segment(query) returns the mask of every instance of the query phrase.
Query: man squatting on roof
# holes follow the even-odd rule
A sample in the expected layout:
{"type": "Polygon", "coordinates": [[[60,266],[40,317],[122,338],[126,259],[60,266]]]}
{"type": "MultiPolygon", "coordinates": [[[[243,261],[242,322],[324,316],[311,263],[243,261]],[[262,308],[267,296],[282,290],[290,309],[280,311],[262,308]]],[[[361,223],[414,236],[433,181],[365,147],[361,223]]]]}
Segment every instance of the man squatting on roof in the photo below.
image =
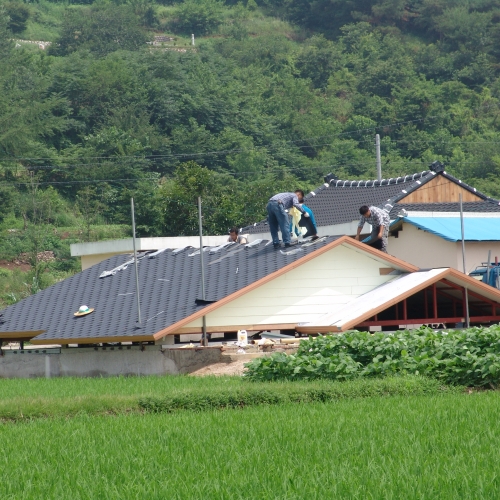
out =
{"type": "Polygon", "coordinates": [[[247,238],[239,234],[239,229],[236,227],[232,227],[230,230],[229,236],[227,241],[230,242],[241,244],[246,244],[248,243],[247,238]]]}
{"type": "Polygon", "coordinates": [[[280,248],[280,242],[278,234],[278,229],[280,229],[285,247],[291,247],[291,236],[289,224],[289,217],[286,211],[294,207],[302,213],[306,218],[310,215],[302,208],[302,204],[304,197],[304,192],[301,190],[297,190],[293,193],[290,192],[277,194],[270,199],[267,205],[268,220],[274,248],[280,248]]]}
{"type": "Polygon", "coordinates": [[[366,244],[383,252],[387,253],[388,240],[388,236],[390,221],[389,215],[386,211],[374,206],[370,206],[362,205],[359,210],[361,217],[358,225],[357,234],[355,239],[359,241],[361,232],[366,222],[372,225],[372,231],[369,239],[366,244]]]}

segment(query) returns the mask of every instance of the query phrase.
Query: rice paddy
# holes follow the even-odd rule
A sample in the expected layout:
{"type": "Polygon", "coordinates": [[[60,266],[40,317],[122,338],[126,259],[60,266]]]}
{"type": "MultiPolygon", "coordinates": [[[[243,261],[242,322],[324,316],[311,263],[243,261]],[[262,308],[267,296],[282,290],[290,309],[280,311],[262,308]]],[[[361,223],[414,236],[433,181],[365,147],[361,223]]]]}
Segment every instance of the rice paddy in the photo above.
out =
{"type": "Polygon", "coordinates": [[[346,383],[252,384],[237,378],[144,377],[140,378],[2,380],[0,407],[4,420],[0,427],[0,472],[0,499],[56,498],[60,499],[211,498],[229,499],[242,498],[489,498],[495,497],[500,485],[495,471],[499,456],[500,432],[496,417],[500,409],[500,398],[496,392],[415,395],[415,381],[402,379],[386,382],[365,380],[346,383]],[[317,389],[338,386],[344,396],[335,402],[282,404],[233,409],[152,414],[141,412],[137,402],[140,397],[157,397],[168,394],[200,394],[241,389],[244,384],[282,392],[302,386],[317,389]],[[363,397],[380,388],[397,387],[402,395],[390,397],[363,397]],[[15,411],[14,420],[10,421],[8,411],[15,411]]]}
{"type": "Polygon", "coordinates": [[[496,498],[500,489],[500,479],[497,472],[500,444],[500,428],[497,423],[500,399],[496,392],[344,400],[333,403],[291,404],[232,410],[103,416],[78,415],[72,418],[55,418],[3,423],[0,427],[0,470],[2,474],[0,497],[5,500],[52,498],[65,499],[206,499],[314,499],[337,498],[404,499],[445,498],[496,498]]]}

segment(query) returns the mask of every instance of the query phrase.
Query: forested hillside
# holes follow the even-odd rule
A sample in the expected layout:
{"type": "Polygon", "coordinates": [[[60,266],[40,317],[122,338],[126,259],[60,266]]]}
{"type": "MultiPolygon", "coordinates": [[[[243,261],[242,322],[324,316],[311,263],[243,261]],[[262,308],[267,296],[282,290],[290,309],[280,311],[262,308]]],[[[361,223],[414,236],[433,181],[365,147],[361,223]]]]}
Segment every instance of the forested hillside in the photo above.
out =
{"type": "MultiPolygon", "coordinates": [[[[422,171],[435,159],[444,162],[448,171],[499,198],[500,142],[499,126],[500,0],[247,0],[243,2],[207,0],[102,0],[21,2],[0,0],[0,259],[9,260],[24,252],[31,271],[21,293],[31,293],[78,268],[69,255],[69,242],[129,234],[130,196],[135,196],[140,235],[197,234],[196,195],[203,195],[206,233],[226,233],[228,226],[248,224],[263,217],[267,197],[277,190],[317,186],[328,171],[342,178],[375,178],[374,135],[381,134],[383,177],[422,171]],[[54,251],[56,261],[41,262],[39,252],[54,251]]],[[[0,270],[0,285],[6,291],[12,284],[11,272],[0,270]]],[[[20,291],[4,297],[4,302],[18,300],[20,291]]]]}

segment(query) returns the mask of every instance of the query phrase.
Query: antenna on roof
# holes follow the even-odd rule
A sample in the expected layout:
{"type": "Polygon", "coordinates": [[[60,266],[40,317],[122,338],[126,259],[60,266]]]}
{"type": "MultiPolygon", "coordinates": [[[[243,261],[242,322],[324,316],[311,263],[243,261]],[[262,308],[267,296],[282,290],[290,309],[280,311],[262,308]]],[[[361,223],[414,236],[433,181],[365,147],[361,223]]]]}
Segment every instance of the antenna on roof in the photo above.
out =
{"type": "Polygon", "coordinates": [[[376,134],[375,138],[376,152],[377,172],[377,179],[380,183],[382,179],[381,161],[380,140],[380,135],[376,134]]]}
{"type": "Polygon", "coordinates": [[[139,291],[138,267],[137,253],[136,248],[136,233],[135,222],[134,201],[131,197],[131,206],[132,228],[132,232],[134,257],[135,267],[136,286],[136,290],[138,313],[138,322],[140,326],[142,322],[141,317],[140,298],[139,291]]]}
{"type": "MultiPolygon", "coordinates": [[[[205,292],[204,261],[203,242],[202,220],[201,201],[201,197],[198,197],[198,206],[199,224],[200,246],[201,272],[201,282],[202,300],[206,301],[205,292]]],[[[202,338],[202,345],[207,348],[208,344],[206,325],[206,317],[207,316],[203,315],[202,320],[202,332],[203,330],[202,338]]]]}

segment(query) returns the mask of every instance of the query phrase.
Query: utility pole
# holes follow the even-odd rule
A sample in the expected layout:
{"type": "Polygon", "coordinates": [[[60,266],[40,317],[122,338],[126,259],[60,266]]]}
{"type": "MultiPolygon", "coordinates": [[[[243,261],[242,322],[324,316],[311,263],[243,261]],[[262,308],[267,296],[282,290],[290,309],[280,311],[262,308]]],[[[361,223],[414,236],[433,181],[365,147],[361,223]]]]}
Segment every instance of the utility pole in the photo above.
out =
{"type": "Polygon", "coordinates": [[[487,265],[486,276],[486,281],[489,286],[490,284],[490,273],[491,255],[491,250],[489,250],[488,255],[487,265]]]}
{"type": "Polygon", "coordinates": [[[136,233],[135,222],[134,201],[131,197],[131,209],[133,240],[133,246],[135,267],[136,289],[137,304],[138,312],[138,322],[140,326],[142,322],[141,319],[141,313],[140,300],[139,289],[138,268],[138,264],[136,246],[136,233]]]}
{"type": "MultiPolygon", "coordinates": [[[[462,193],[459,194],[460,208],[461,231],[462,249],[463,271],[466,275],[466,260],[465,247],[464,224],[463,210],[462,197],[462,193]]],[[[468,299],[468,290],[466,286],[464,288],[465,309],[465,313],[466,327],[469,328],[470,326],[469,308],[468,299]]]]}
{"type": "MultiPolygon", "coordinates": [[[[205,290],[204,261],[203,248],[202,213],[201,206],[201,197],[198,197],[198,208],[199,224],[200,246],[201,272],[201,282],[202,300],[206,301],[205,290]]],[[[202,345],[207,348],[208,342],[206,327],[206,317],[207,316],[203,315],[202,320],[202,332],[203,330],[202,339],[202,345]]]]}
{"type": "Polygon", "coordinates": [[[380,143],[380,135],[376,133],[375,141],[376,139],[376,152],[377,172],[377,178],[379,182],[382,180],[381,158],[380,143]]]}

